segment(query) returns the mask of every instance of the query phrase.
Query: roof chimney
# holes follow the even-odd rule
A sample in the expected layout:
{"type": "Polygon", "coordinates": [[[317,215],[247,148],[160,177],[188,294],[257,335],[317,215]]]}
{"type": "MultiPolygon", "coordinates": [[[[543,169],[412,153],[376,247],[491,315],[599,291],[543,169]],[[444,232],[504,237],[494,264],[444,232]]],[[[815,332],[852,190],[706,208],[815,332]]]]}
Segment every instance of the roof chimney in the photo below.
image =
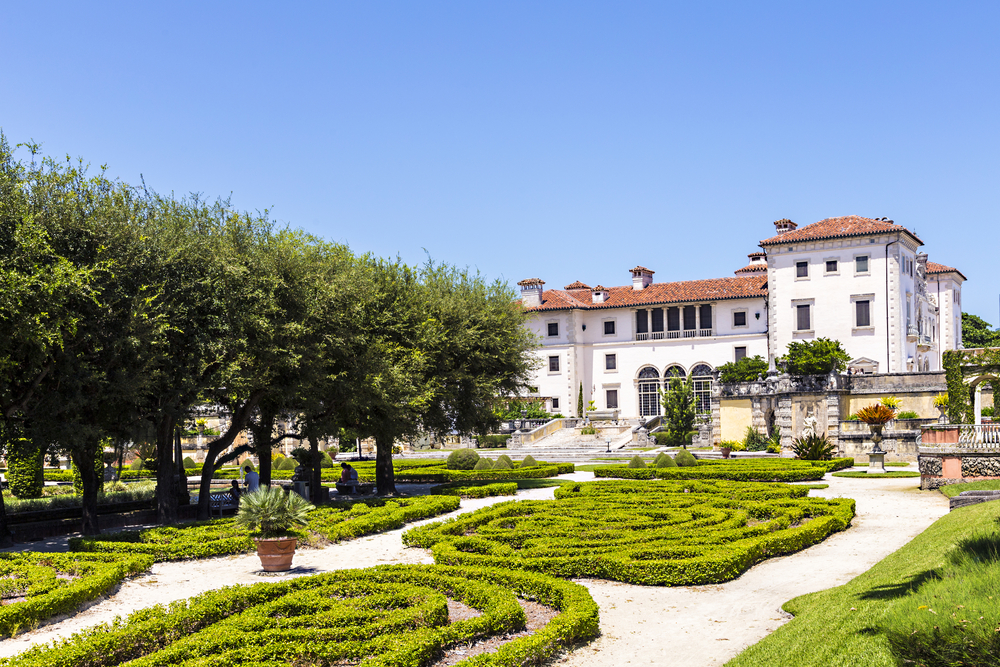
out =
{"type": "Polygon", "coordinates": [[[544,281],[538,278],[531,278],[517,282],[521,289],[521,301],[523,306],[527,308],[538,307],[542,304],[542,298],[544,281]]]}
{"type": "Polygon", "coordinates": [[[653,282],[652,278],[654,271],[641,266],[637,266],[630,271],[633,277],[633,290],[642,290],[653,282]]]}
{"type": "Polygon", "coordinates": [[[600,285],[598,285],[592,289],[592,303],[597,304],[603,303],[607,301],[608,295],[607,289],[600,285]]]}
{"type": "Polygon", "coordinates": [[[782,219],[774,222],[776,229],[777,234],[780,235],[793,230],[797,229],[797,224],[792,221],[788,219],[782,219]]]}

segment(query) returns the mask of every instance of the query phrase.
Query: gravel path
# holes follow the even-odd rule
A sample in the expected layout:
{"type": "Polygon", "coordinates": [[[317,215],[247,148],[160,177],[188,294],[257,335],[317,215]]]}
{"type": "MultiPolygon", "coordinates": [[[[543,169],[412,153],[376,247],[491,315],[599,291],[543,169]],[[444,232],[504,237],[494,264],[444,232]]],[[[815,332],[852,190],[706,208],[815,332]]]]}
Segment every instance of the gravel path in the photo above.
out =
{"type": "MultiPolygon", "coordinates": [[[[562,664],[590,667],[635,664],[669,664],[673,667],[720,665],[788,620],[779,605],[796,596],[843,584],[913,538],[948,510],[948,501],[941,493],[917,491],[918,478],[865,480],[826,476],[831,488],[810,492],[819,497],[854,497],[858,513],[850,528],[803,552],[762,562],[738,579],[718,586],[655,588],[595,580],[583,581],[600,606],[602,636],[587,646],[562,658],[562,664]]],[[[126,582],[113,595],[72,616],[0,643],[0,656],[13,656],[34,644],[48,642],[150,605],[168,602],[227,585],[279,580],[253,574],[260,566],[254,554],[196,561],[155,564],[150,572],[126,582]]],[[[400,534],[419,522],[405,528],[320,549],[298,551],[292,576],[388,563],[432,563],[426,550],[403,548],[400,534]]],[[[463,500],[462,507],[449,517],[510,498],[463,500]]],[[[553,498],[553,487],[520,491],[517,498],[553,498]]],[[[564,478],[582,480],[592,479],[592,473],[575,473],[564,478]]],[[[45,546],[59,550],[59,540],[45,546]]]]}

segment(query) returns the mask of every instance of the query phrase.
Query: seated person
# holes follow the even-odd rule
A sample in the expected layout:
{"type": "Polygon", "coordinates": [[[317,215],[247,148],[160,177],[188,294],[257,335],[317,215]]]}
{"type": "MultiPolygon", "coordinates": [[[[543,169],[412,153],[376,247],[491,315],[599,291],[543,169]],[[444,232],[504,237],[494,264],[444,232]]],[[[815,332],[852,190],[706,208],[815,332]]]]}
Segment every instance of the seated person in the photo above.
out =
{"type": "Polygon", "coordinates": [[[356,483],[358,480],[358,475],[356,470],[346,462],[342,462],[341,465],[342,469],[342,473],[340,478],[340,482],[345,484],[356,483]]]}
{"type": "Polygon", "coordinates": [[[230,493],[234,501],[238,504],[240,500],[241,492],[240,486],[238,481],[234,479],[231,483],[230,493]]]}

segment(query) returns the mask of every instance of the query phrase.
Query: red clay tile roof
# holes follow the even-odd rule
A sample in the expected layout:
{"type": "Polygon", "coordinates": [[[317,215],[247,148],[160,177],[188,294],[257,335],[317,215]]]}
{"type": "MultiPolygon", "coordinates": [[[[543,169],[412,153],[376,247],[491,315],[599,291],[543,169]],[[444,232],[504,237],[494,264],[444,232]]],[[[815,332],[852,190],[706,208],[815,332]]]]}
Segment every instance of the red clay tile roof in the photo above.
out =
{"type": "Polygon", "coordinates": [[[639,265],[629,271],[634,274],[647,273],[651,274],[655,273],[654,271],[645,267],[640,266],[639,265]]]}
{"type": "Polygon", "coordinates": [[[544,285],[544,281],[538,278],[529,278],[531,279],[526,279],[518,282],[517,285],[522,286],[544,285]]]}
{"type": "Polygon", "coordinates": [[[654,283],[641,290],[636,290],[629,286],[607,288],[608,298],[602,303],[595,304],[583,301],[570,292],[559,290],[545,290],[542,295],[542,304],[537,307],[528,307],[527,310],[602,309],[646,305],[715,301],[742,298],[763,298],[767,292],[766,284],[767,278],[763,275],[747,275],[743,276],[701,280],[661,283],[654,283]]]}
{"type": "Polygon", "coordinates": [[[809,225],[771,237],[760,242],[761,246],[807,241],[867,235],[890,232],[907,232],[922,244],[923,242],[907,229],[890,221],[871,219],[853,215],[826,219],[809,225]]]}
{"type": "Polygon", "coordinates": [[[750,273],[763,273],[767,271],[767,264],[762,262],[755,262],[733,272],[737,275],[740,275],[750,273]]]}
{"type": "Polygon", "coordinates": [[[607,288],[603,287],[602,285],[598,285],[591,290],[594,291],[607,291],[607,288]]]}
{"type": "Polygon", "coordinates": [[[959,274],[964,280],[968,279],[958,269],[944,265],[929,261],[926,264],[926,270],[927,274],[940,274],[953,272],[959,274]]]}
{"type": "Polygon", "coordinates": [[[592,289],[587,285],[580,281],[577,281],[565,286],[564,289],[567,290],[588,289],[586,290],[592,289]]]}

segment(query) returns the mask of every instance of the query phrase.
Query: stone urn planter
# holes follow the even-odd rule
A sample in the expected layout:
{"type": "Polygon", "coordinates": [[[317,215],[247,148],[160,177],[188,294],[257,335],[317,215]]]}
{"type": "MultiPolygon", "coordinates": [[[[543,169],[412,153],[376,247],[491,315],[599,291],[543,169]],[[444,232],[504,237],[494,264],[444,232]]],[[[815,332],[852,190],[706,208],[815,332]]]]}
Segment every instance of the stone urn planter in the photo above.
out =
{"type": "Polygon", "coordinates": [[[730,447],[722,447],[721,449],[721,453],[723,458],[726,459],[730,458],[730,457],[732,450],[730,447]]]}
{"type": "Polygon", "coordinates": [[[290,570],[297,544],[296,536],[287,534],[295,526],[301,526],[307,524],[307,514],[315,507],[297,493],[289,493],[278,487],[261,487],[259,490],[242,496],[236,519],[236,524],[259,532],[253,537],[264,572],[278,572],[290,570]]]}
{"type": "Polygon", "coordinates": [[[257,553],[262,565],[262,569],[266,572],[277,572],[290,570],[297,545],[297,538],[293,536],[272,538],[253,538],[257,548],[257,553]]]}

